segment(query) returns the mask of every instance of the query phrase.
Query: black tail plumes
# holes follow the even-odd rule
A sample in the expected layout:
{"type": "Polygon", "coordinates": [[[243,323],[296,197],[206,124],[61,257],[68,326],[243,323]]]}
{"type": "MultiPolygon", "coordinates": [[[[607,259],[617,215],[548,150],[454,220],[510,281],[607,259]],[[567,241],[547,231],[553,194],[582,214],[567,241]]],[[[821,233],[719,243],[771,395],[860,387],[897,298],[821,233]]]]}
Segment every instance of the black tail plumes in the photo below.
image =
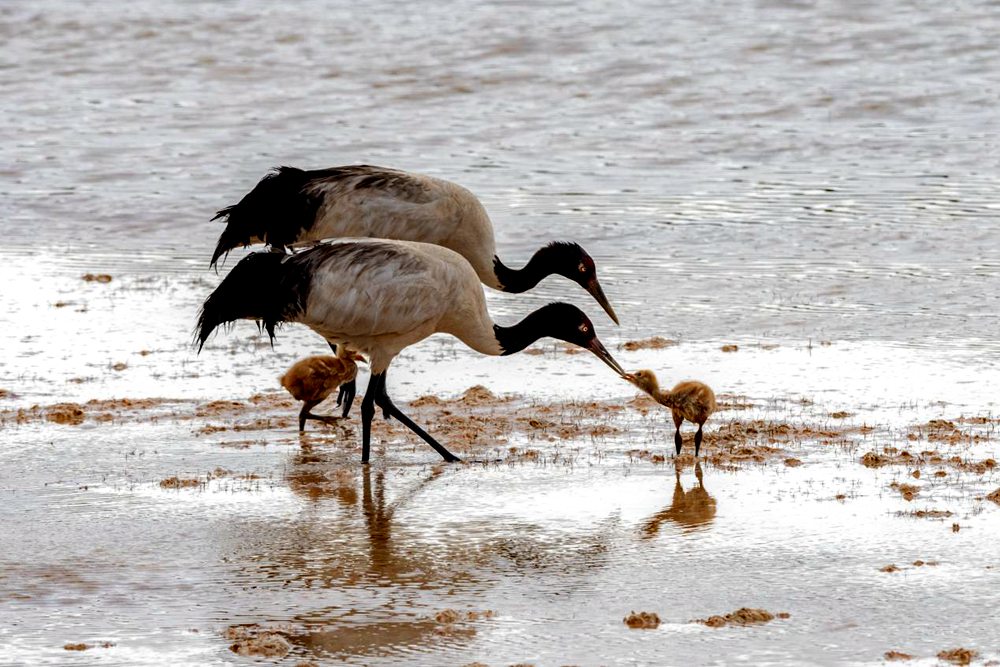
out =
{"type": "Polygon", "coordinates": [[[212,332],[220,326],[230,324],[240,319],[258,320],[273,341],[276,325],[294,318],[304,310],[310,282],[308,275],[301,266],[283,253],[271,252],[257,252],[247,256],[236,265],[204,302],[200,312],[195,334],[199,352],[212,332]]]}
{"type": "Polygon", "coordinates": [[[212,220],[225,219],[226,226],[217,243],[210,265],[215,266],[220,257],[234,249],[247,246],[255,242],[269,243],[273,246],[285,246],[296,242],[302,231],[311,227],[322,199],[322,195],[311,195],[303,190],[311,178],[309,173],[300,169],[284,166],[268,174],[238,203],[219,210],[212,220]]]}

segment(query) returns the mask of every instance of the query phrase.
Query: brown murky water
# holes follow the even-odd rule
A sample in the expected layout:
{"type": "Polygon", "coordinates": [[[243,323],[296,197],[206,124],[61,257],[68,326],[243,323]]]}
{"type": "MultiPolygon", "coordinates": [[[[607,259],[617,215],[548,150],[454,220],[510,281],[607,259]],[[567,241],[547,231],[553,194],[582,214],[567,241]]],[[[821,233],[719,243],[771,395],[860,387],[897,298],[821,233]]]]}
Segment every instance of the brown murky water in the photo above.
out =
{"type": "MultiPolygon", "coordinates": [[[[45,2],[0,6],[0,194],[0,328],[0,664],[518,664],[868,664],[895,650],[934,664],[939,653],[965,647],[984,661],[1000,659],[1000,505],[996,503],[1000,381],[999,198],[996,3],[850,5],[790,2],[750,3],[725,9],[694,3],[499,4],[425,7],[417,15],[391,6],[45,2]],[[296,434],[296,406],[281,393],[276,379],[295,359],[324,350],[311,332],[287,327],[272,348],[246,323],[194,355],[189,338],[198,304],[220,279],[205,267],[219,227],[206,221],[278,163],[317,167],[365,161],[423,171],[460,181],[481,196],[496,222],[499,245],[515,265],[547,239],[575,238],[592,252],[624,326],[594,316],[600,336],[627,368],[654,368],[666,381],[697,377],[715,387],[722,409],[707,424],[704,462],[673,458],[670,418],[591,358],[548,343],[510,359],[479,358],[449,338],[433,338],[401,354],[388,381],[393,395],[469,464],[446,466],[395,423],[378,423],[373,466],[359,467],[357,421],[296,434]],[[678,344],[624,345],[658,334],[678,344]],[[623,620],[633,612],[649,628],[631,629],[623,620]],[[495,394],[461,398],[475,384],[495,394]]],[[[568,283],[553,278],[526,295],[487,295],[498,320],[507,322],[556,297],[587,305],[568,283]]]]}

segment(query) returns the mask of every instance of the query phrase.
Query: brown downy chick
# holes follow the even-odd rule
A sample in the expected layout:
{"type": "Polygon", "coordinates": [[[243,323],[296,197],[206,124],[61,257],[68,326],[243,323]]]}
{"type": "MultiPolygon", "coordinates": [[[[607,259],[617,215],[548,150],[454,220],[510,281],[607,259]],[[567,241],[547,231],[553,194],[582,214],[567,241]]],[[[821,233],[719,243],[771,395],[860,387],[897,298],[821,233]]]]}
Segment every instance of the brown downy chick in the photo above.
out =
{"type": "Polygon", "coordinates": [[[682,446],[680,427],[685,419],[699,426],[695,436],[695,457],[699,455],[702,438],[702,426],[717,408],[714,393],[710,387],[703,383],[691,380],[680,382],[670,391],[660,390],[655,373],[650,370],[640,370],[623,376],[637,387],[651,396],[658,402],[670,408],[676,429],[675,438],[676,454],[680,454],[682,446]]]}
{"type": "MultiPolygon", "coordinates": [[[[308,418],[329,423],[339,418],[312,414],[311,409],[323,401],[341,385],[354,379],[357,374],[357,361],[366,362],[360,354],[345,351],[343,355],[333,356],[326,355],[309,357],[296,362],[280,379],[280,383],[294,398],[304,402],[299,415],[299,430],[304,432],[305,422],[308,418]]],[[[342,418],[347,416],[353,397],[352,395],[345,406],[342,418]]]]}

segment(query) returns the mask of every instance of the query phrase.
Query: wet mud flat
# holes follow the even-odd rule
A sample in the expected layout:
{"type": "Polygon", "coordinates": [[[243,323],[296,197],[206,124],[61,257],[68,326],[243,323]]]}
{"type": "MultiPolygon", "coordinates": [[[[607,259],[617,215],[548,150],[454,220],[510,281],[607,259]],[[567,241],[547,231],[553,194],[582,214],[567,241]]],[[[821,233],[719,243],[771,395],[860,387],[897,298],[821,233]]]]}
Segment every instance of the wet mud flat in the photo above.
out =
{"type": "MultiPolygon", "coordinates": [[[[402,353],[390,373],[389,387],[396,402],[466,462],[450,466],[397,423],[376,419],[371,466],[361,467],[358,418],[297,432],[298,404],[280,390],[277,377],[297,359],[325,351],[321,341],[299,326],[282,329],[274,347],[248,322],[194,354],[189,333],[200,301],[217,280],[187,272],[148,273],[78,258],[32,289],[13,291],[0,321],[18,336],[11,353],[0,360],[0,659],[15,664],[399,664],[412,665],[802,663],[881,663],[889,652],[937,663],[939,655],[994,660],[999,548],[998,358],[992,348],[961,341],[926,347],[836,340],[685,340],[601,327],[602,337],[626,369],[653,368],[666,380],[700,379],[716,389],[720,409],[707,423],[701,461],[694,462],[689,426],[684,453],[674,458],[670,414],[573,348],[545,341],[514,357],[498,360],[475,355],[448,337],[435,337],[402,353]]],[[[525,308],[501,295],[490,295],[491,309],[510,322],[525,308]]],[[[0,266],[0,276],[14,282],[28,267],[17,255],[0,266]]]]}
{"type": "Polygon", "coordinates": [[[695,462],[690,431],[681,457],[673,456],[673,426],[665,409],[639,395],[592,401],[495,392],[478,385],[409,399],[407,411],[466,462],[448,465],[396,423],[376,419],[372,466],[359,466],[358,418],[297,432],[297,405],[286,394],[267,390],[232,399],[144,398],[10,405],[0,408],[4,447],[5,544],[0,582],[5,659],[32,664],[422,664],[674,664],[740,660],[794,663],[802,659],[877,663],[900,654],[937,662],[939,653],[984,661],[997,658],[994,627],[1000,563],[999,418],[987,412],[928,419],[922,407],[893,412],[836,409],[811,401],[719,393],[720,410],[707,424],[702,458],[695,462]]]}

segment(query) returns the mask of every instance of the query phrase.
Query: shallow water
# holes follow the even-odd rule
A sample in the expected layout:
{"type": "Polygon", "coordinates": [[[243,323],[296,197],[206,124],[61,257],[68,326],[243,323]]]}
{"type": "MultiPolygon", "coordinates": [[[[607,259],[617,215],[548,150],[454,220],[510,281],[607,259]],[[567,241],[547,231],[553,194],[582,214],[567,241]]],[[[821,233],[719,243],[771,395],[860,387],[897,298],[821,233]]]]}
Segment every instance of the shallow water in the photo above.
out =
{"type": "MultiPolygon", "coordinates": [[[[698,3],[539,3],[433,8],[411,16],[390,6],[302,3],[287,7],[256,4],[71,3],[55,1],[0,7],[1,77],[8,112],[0,116],[0,213],[7,248],[97,251],[83,257],[117,266],[125,249],[137,261],[175,271],[202,268],[219,231],[210,214],[240,198],[269,168],[281,164],[317,167],[368,161],[432,173],[461,182],[482,197],[495,220],[502,253],[516,265],[548,238],[576,238],[594,254],[625,323],[694,340],[739,335],[873,339],[994,339],[998,326],[998,158],[996,7],[991,3],[895,2],[875,8],[837,3],[745,3],[722,10],[698,3]]],[[[521,307],[557,297],[583,299],[553,282],[520,298],[521,307]]]]}
{"type": "MultiPolygon", "coordinates": [[[[0,662],[14,664],[245,664],[223,633],[232,626],[276,624],[293,649],[283,662],[366,664],[724,664],[873,663],[892,648],[932,661],[939,650],[965,645],[995,659],[999,508],[981,498],[998,486],[998,473],[943,464],[866,469],[858,462],[865,451],[940,449],[969,463],[998,457],[995,428],[1000,392],[1000,273],[997,28],[997,3],[744,3],[726,8],[696,3],[503,3],[423,7],[418,15],[387,4],[73,3],[48,0],[0,6],[0,223],[5,243],[0,252],[0,433],[0,662]],[[511,421],[562,401],[600,399],[628,407],[585,419],[617,429],[602,436],[545,437],[513,426],[462,455],[501,462],[437,469],[434,452],[386,425],[370,472],[357,467],[356,423],[298,440],[291,404],[254,404],[249,396],[278,391],[276,378],[291,362],[324,346],[311,332],[286,327],[272,349],[249,323],[213,340],[199,357],[189,347],[196,309],[219,279],[206,265],[220,227],[207,221],[278,163],[317,168],[359,161],[422,171],[461,182],[481,197],[494,220],[503,257],[516,266],[547,239],[575,238],[590,251],[624,325],[616,329],[575,286],[553,278],[523,296],[488,294],[491,310],[504,324],[555,298],[587,308],[608,348],[659,333],[681,343],[663,350],[614,351],[625,367],[652,367],[668,378],[698,377],[747,410],[723,410],[706,427],[711,437],[738,420],[763,419],[843,433],[781,440],[782,453],[761,463],[703,466],[704,496],[691,467],[656,463],[635,452],[669,453],[668,415],[626,405],[635,393],[591,357],[545,342],[539,354],[497,360],[475,356],[452,339],[434,337],[399,356],[388,384],[401,405],[429,392],[451,398],[475,383],[518,398],[495,409],[511,421]],[[140,409],[87,406],[80,426],[47,423],[31,406],[116,398],[169,398],[140,409]],[[761,627],[713,629],[689,622],[745,606],[792,614],[761,627]],[[963,437],[949,445],[932,440],[929,419],[953,420],[963,437]],[[621,619],[631,610],[659,613],[658,630],[627,630],[621,619]],[[496,614],[442,625],[434,616],[445,609],[496,614]],[[201,412],[215,398],[242,401],[242,409],[217,416],[201,412]],[[909,503],[889,484],[908,481],[921,489],[909,503]],[[161,489],[171,476],[201,481],[195,488],[161,489]],[[919,509],[953,512],[940,520],[898,514],[919,509]],[[108,284],[81,281],[84,273],[111,273],[108,284]],[[67,642],[115,645],[67,652],[67,642]]],[[[560,424],[576,424],[578,414],[563,405],[560,424]]]]}
{"type": "Polygon", "coordinates": [[[832,432],[763,439],[782,449],[776,458],[742,465],[657,462],[639,450],[666,452],[672,431],[660,409],[595,409],[557,402],[550,410],[537,397],[488,402],[481,409],[455,404],[449,411],[493,415],[503,424],[526,412],[557,424],[593,423],[613,427],[608,435],[559,437],[517,429],[470,447],[454,435],[445,442],[474,463],[438,466],[431,451],[390,423],[376,438],[375,465],[359,467],[356,423],[294,434],[293,407],[278,400],[214,410],[206,402],[172,401],[146,409],[113,410],[110,422],[90,403],[81,426],[61,426],[32,420],[5,424],[5,548],[0,593],[6,604],[5,656],[16,663],[211,664],[239,662],[222,635],[227,627],[274,627],[291,642],[287,665],[306,658],[355,664],[487,664],[784,663],[808,659],[825,663],[874,662],[889,648],[926,656],[960,644],[992,656],[1000,510],[981,497],[997,486],[996,468],[977,473],[947,462],[868,469],[859,463],[861,452],[929,448],[968,462],[1000,457],[995,420],[981,425],[958,423],[961,438],[944,446],[919,421],[926,408],[881,408],[905,428],[879,420],[878,409],[835,419],[818,403],[737,397],[742,410],[724,409],[712,421],[707,452],[726,450],[710,438],[734,420],[789,420],[832,432]],[[762,627],[713,629],[692,622],[745,605],[792,614],[762,627]],[[621,620],[631,610],[655,611],[664,621],[657,630],[628,630],[621,620]],[[448,624],[434,619],[446,609],[492,615],[448,624]],[[61,648],[66,642],[114,643],[75,655],[61,648]],[[920,488],[914,501],[904,500],[890,482],[911,482],[920,488]],[[164,489],[160,481],[173,476],[197,481],[195,488],[164,489]],[[942,519],[909,516],[916,509],[952,512],[942,519]],[[804,463],[794,468],[782,461],[793,455],[804,463]]]}

